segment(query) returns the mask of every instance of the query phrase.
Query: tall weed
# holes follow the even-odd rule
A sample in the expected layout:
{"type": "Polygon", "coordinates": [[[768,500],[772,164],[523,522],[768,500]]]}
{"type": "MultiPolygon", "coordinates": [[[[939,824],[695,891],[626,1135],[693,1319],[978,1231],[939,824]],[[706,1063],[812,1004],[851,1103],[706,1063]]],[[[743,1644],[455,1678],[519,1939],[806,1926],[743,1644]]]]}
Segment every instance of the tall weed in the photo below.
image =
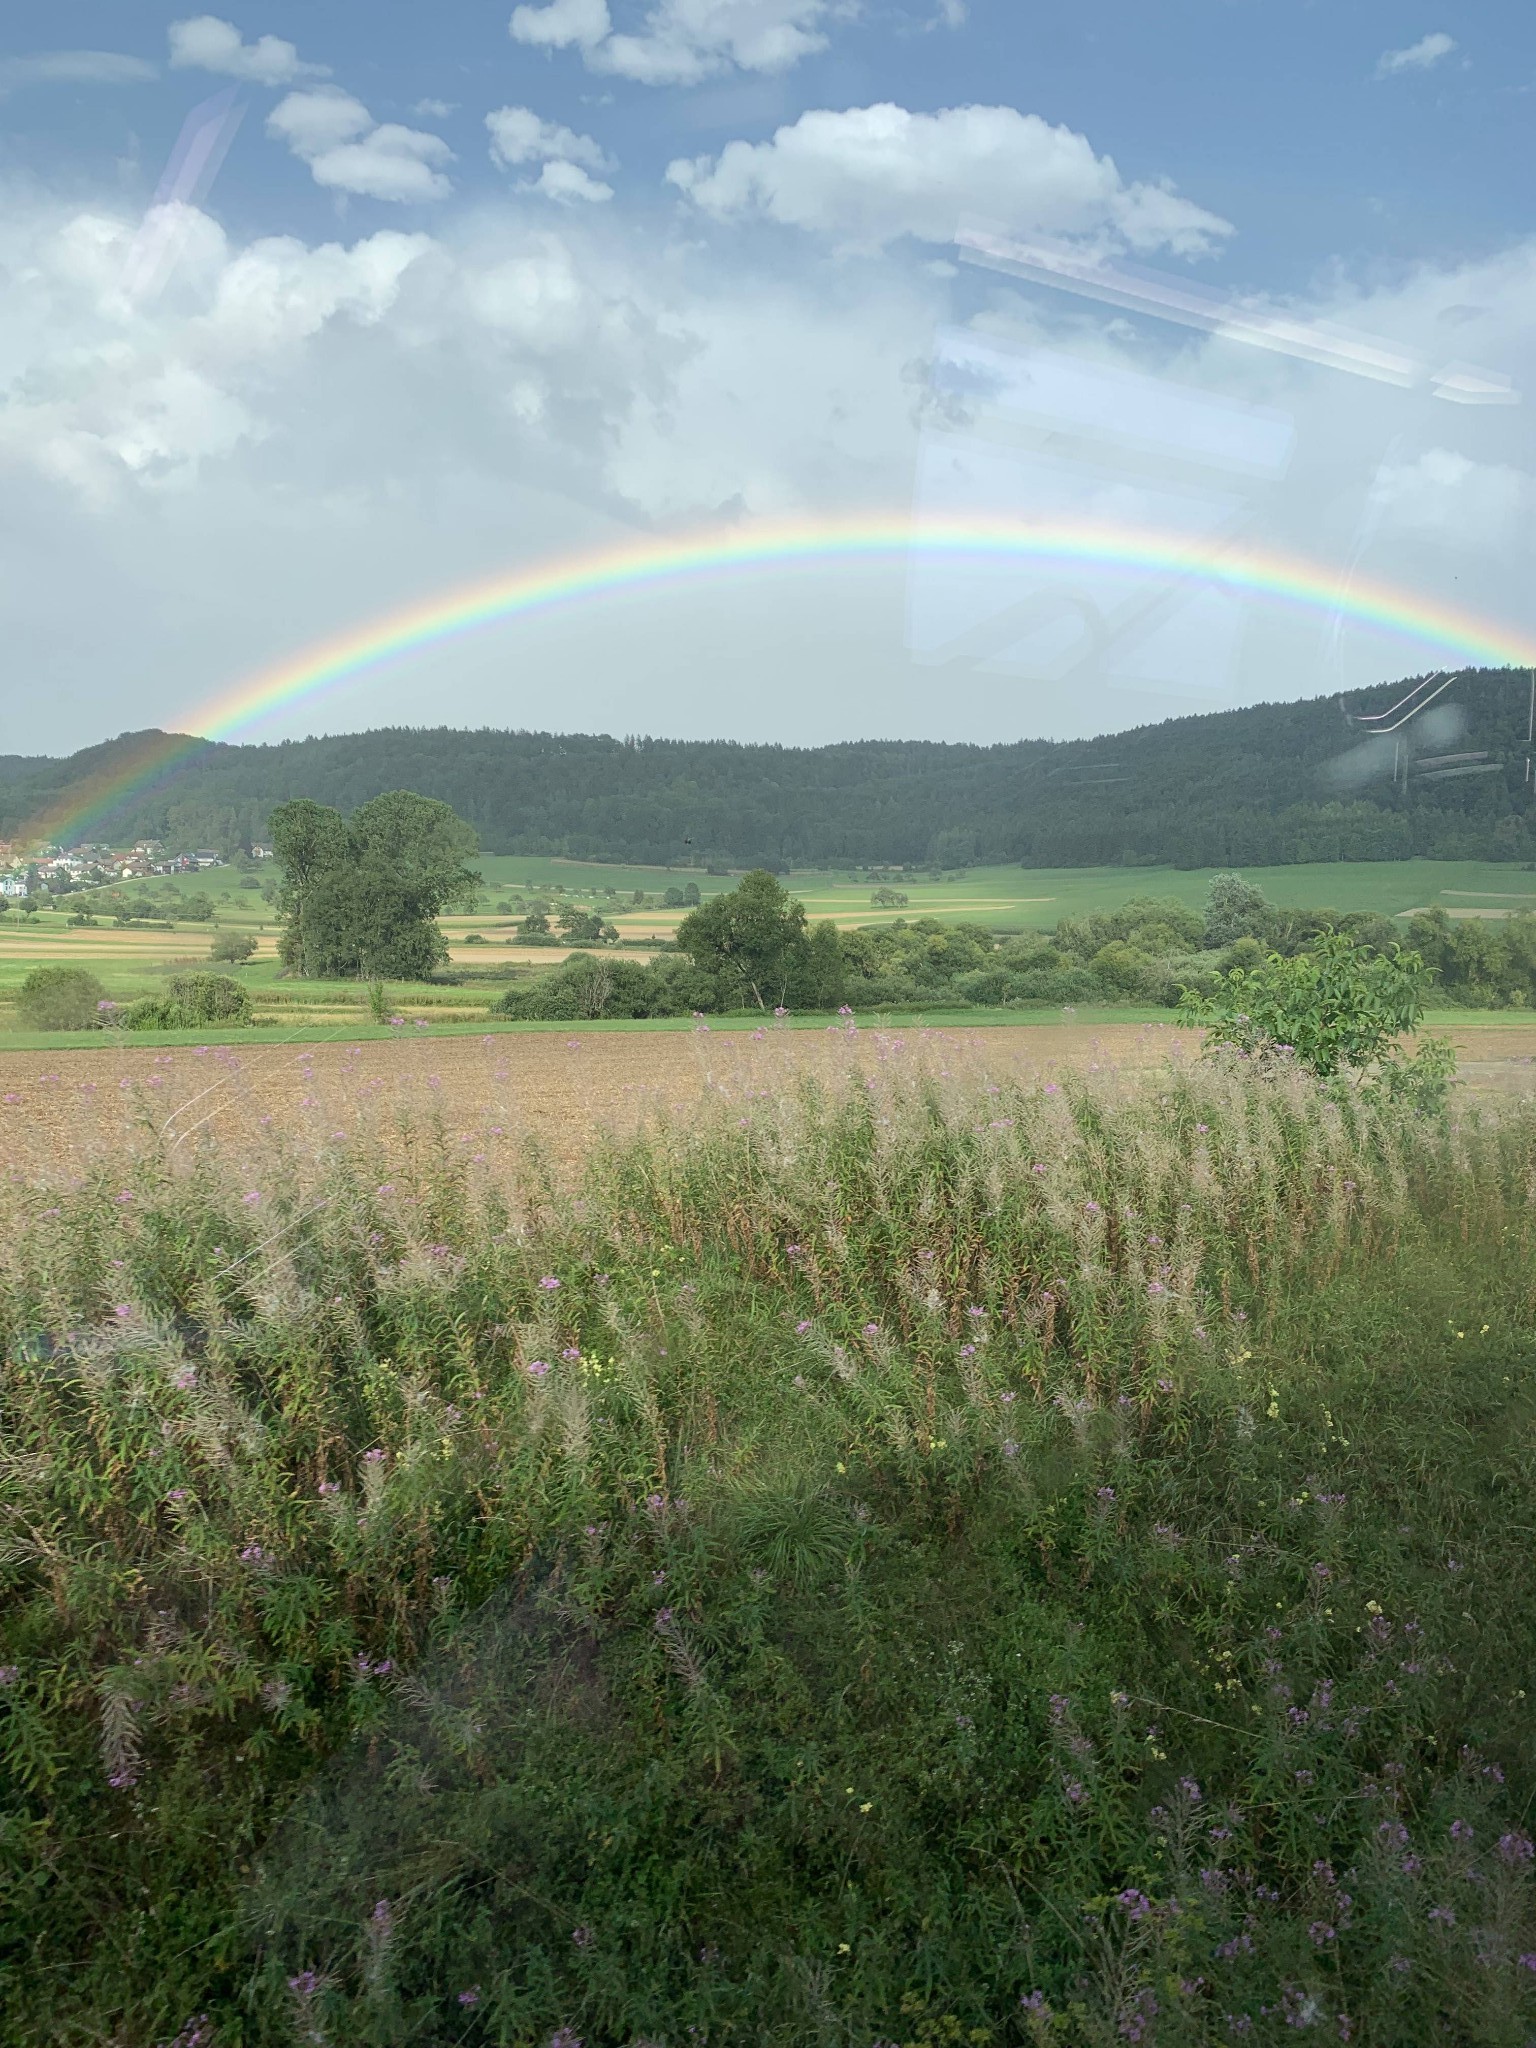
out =
{"type": "Polygon", "coordinates": [[[308,1151],[283,1138],[254,1160],[160,1142],[75,1186],[8,1188],[0,1231],[4,1976],[5,2039],[124,2043],[961,2043],[1284,2040],[1525,2042],[1536,2028],[1531,1842],[1536,1410],[1531,1337],[1536,1121],[1529,1106],[1429,1123],[1283,1075],[1259,1082],[1206,1071],[1018,1089],[892,1066],[836,1086],[726,1099],[700,1120],[606,1145],[579,1177],[536,1161],[511,1185],[430,1120],[308,1151]]]}

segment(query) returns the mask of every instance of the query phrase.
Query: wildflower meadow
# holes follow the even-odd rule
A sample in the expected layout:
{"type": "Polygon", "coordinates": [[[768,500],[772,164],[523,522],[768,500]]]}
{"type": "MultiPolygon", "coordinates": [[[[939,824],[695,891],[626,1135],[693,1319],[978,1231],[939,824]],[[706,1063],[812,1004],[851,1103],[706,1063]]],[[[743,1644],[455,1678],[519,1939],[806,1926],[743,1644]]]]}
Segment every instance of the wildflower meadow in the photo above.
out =
{"type": "Polygon", "coordinates": [[[143,1142],[0,1188],[0,2039],[131,2048],[699,2048],[983,2048],[1317,2042],[1523,2044],[1536,2038],[1536,1573],[1536,1106],[1422,1108],[1236,1062],[1028,1084],[894,1060],[843,1076],[720,1093],[707,1112],[598,1144],[580,1168],[527,1152],[509,1169],[422,1110],[308,1140],[280,1124],[246,1147],[143,1142]]]}

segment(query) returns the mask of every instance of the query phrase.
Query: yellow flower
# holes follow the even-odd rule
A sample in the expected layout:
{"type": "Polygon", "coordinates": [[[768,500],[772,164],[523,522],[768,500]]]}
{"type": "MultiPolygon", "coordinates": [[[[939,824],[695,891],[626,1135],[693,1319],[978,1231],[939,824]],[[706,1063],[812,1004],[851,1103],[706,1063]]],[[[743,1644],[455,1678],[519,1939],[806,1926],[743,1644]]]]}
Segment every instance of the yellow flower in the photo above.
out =
{"type": "Polygon", "coordinates": [[[869,1813],[872,1809],[872,1802],[865,1802],[860,1805],[859,1811],[863,1814],[869,1813]]]}

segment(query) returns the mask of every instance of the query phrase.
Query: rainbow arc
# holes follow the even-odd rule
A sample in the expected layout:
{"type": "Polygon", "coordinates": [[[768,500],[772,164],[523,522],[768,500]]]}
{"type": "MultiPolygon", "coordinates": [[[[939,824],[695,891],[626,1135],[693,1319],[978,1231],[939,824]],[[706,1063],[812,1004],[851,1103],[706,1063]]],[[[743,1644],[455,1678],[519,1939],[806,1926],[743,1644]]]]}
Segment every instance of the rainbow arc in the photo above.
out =
{"type": "Polygon", "coordinates": [[[1251,597],[1334,616],[1398,635],[1435,651],[1435,667],[1536,665],[1536,636],[1418,593],[1357,576],[1347,584],[1325,565],[1278,549],[1221,545],[1100,521],[862,515],[800,517],[619,542],[553,558],[418,601],[317,641],[222,688],[184,716],[193,734],[161,735],[93,780],[73,787],[26,829],[28,843],[90,839],[103,820],[174,775],[204,739],[232,742],[252,738],[266,721],[418,652],[520,617],[655,589],[721,580],[744,574],[785,573],[918,556],[978,563],[1020,561],[1067,576],[1090,569],[1196,577],[1251,597]]]}

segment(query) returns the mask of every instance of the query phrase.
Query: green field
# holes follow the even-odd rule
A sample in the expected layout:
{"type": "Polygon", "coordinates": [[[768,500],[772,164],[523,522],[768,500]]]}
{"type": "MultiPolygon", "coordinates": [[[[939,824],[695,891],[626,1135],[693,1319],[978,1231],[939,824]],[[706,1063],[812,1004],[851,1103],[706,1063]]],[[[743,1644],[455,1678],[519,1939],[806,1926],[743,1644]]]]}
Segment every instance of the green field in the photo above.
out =
{"type": "MultiPolygon", "coordinates": [[[[274,879],[270,869],[249,876],[223,869],[123,885],[131,895],[151,897],[164,919],[117,927],[105,916],[95,927],[71,927],[67,916],[76,899],[26,919],[14,907],[0,921],[0,1029],[6,1024],[16,988],[31,967],[60,960],[89,967],[120,1002],[160,990],[167,974],[207,965],[210,944],[220,932],[245,932],[257,937],[262,953],[235,972],[259,995],[261,1014],[282,1030],[356,1027],[364,1013],[357,984],[282,981],[275,954],[277,915],[260,890],[274,879]],[[213,922],[186,920],[186,901],[200,894],[213,899],[213,922]]],[[[652,897],[692,880],[705,896],[734,887],[736,878],[675,870],[592,865],[555,859],[481,855],[485,886],[475,912],[443,919],[461,984],[414,988],[398,997],[408,1008],[446,1023],[478,1020],[491,991],[515,972],[546,965],[556,954],[516,947],[509,942],[520,899],[532,895],[602,908],[633,945],[670,938],[685,912],[632,904],[636,889],[652,897]]],[[[1136,895],[1169,895],[1193,907],[1203,902],[1213,871],[1159,868],[1027,869],[1003,866],[968,870],[945,881],[892,875],[883,878],[909,898],[905,908],[876,909],[870,901],[878,876],[805,872],[786,879],[813,918],[833,918],[846,927],[928,916],[981,923],[1000,933],[1052,928],[1060,919],[1113,908],[1136,895]]],[[[1438,903],[1455,912],[1536,910],[1536,874],[1507,864],[1429,861],[1342,863],[1249,870],[1248,874],[1277,904],[1399,914],[1438,903]]],[[[1119,1010],[1122,1021],[1142,1013],[1119,1010]]]]}
{"type": "MultiPolygon", "coordinates": [[[[949,881],[889,876],[888,881],[910,898],[907,910],[878,911],[869,904],[874,883],[863,874],[797,872],[783,879],[812,916],[836,916],[841,922],[875,924],[901,915],[976,919],[1002,931],[1052,927],[1063,917],[1110,909],[1137,895],[1171,896],[1192,907],[1203,903],[1213,871],[1158,868],[1027,869],[1001,866],[966,870],[949,881]]],[[[1403,862],[1329,863],[1243,870],[1277,905],[1375,911],[1391,915],[1442,902],[1449,908],[1536,908],[1536,874],[1516,866],[1489,862],[1416,860],[1403,862]]],[[[478,861],[487,881],[486,908],[493,906],[498,890],[519,886],[547,892],[560,886],[577,895],[603,889],[659,891],[695,879],[704,895],[733,886],[733,879],[661,869],[605,867],[561,860],[482,855],[478,861]]]]}

